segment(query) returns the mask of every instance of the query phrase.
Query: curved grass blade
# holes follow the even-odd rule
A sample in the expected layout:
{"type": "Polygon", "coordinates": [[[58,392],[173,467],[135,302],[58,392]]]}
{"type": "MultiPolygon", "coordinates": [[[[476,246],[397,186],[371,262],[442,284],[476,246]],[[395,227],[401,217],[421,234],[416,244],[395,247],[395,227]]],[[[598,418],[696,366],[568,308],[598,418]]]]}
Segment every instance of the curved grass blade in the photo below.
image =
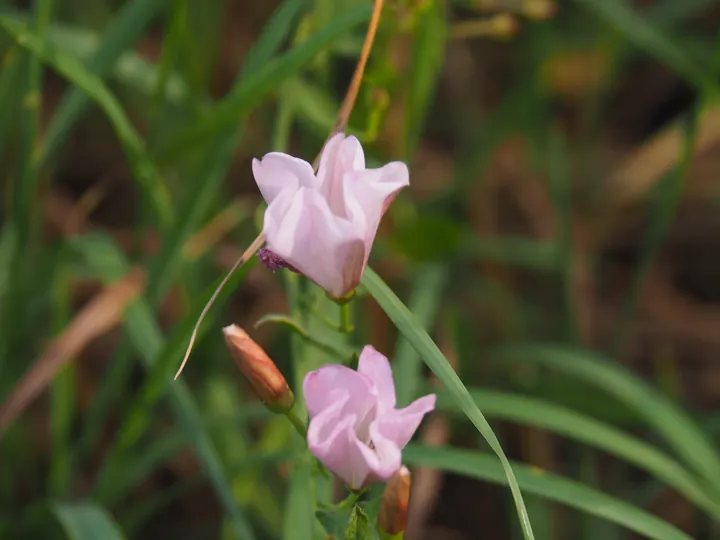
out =
{"type": "MultiPolygon", "coordinates": [[[[237,538],[243,540],[253,540],[255,537],[247,519],[237,504],[227,480],[221,461],[203,422],[191,392],[183,381],[173,381],[170,377],[166,382],[167,391],[171,398],[171,405],[178,421],[195,445],[195,452],[218,496],[222,505],[232,521],[237,538]]],[[[140,356],[146,369],[150,373],[159,368],[159,358],[165,345],[165,338],[157,324],[153,311],[147,300],[143,299],[137,301],[127,309],[124,325],[130,341],[140,356]]],[[[130,267],[124,255],[111,238],[98,235],[73,240],[71,245],[81,253],[92,270],[109,280],[115,279],[118,274],[122,275],[130,267]]]]}
{"type": "Polygon", "coordinates": [[[375,272],[368,266],[363,275],[362,282],[401,333],[413,346],[436,376],[443,384],[463,412],[474,425],[499,458],[514,500],[520,524],[526,539],[533,539],[534,537],[523,498],[511,466],[495,434],[480,410],[475,403],[462,382],[437,346],[423,328],[421,323],[407,308],[375,272]]]}
{"type": "MultiPolygon", "coordinates": [[[[241,115],[233,118],[233,123],[211,140],[197,168],[186,181],[190,188],[185,195],[178,213],[183,218],[176,221],[173,227],[166,235],[160,252],[151,265],[149,274],[148,297],[153,304],[159,301],[171,281],[180,263],[183,241],[198,228],[201,221],[206,214],[225,177],[242,132],[246,117],[241,115]]],[[[254,80],[259,74],[258,70],[269,62],[277,49],[290,32],[296,19],[305,5],[304,0],[286,0],[274,13],[264,28],[259,39],[248,54],[244,68],[238,76],[230,93],[231,97],[239,94],[249,80],[254,80]]]]}
{"type": "MultiPolygon", "coordinates": [[[[691,540],[688,536],[670,524],[634,506],[596,490],[576,481],[543,471],[535,467],[513,463],[512,467],[516,474],[518,483],[524,491],[552,500],[623,526],[648,538],[656,540],[691,540]]],[[[431,467],[505,485],[508,481],[505,472],[493,456],[481,452],[448,448],[423,446],[411,443],[404,451],[404,461],[415,466],[431,467]]]]}
{"type": "Polygon", "coordinates": [[[124,535],[110,514],[102,506],[90,502],[86,503],[55,503],[50,507],[64,529],[67,536],[70,540],[124,540],[124,535]]]}
{"type": "Polygon", "coordinates": [[[160,151],[161,159],[166,160],[185,153],[197,145],[236,125],[239,119],[244,116],[287,79],[296,73],[319,52],[326,48],[335,41],[345,36],[354,27],[368,20],[371,10],[370,4],[363,4],[340,15],[323,28],[282,56],[264,64],[252,77],[248,77],[230,96],[217,104],[214,108],[203,115],[199,121],[182,131],[160,151]]]}
{"type": "Polygon", "coordinates": [[[599,354],[582,349],[550,344],[524,344],[504,346],[492,351],[498,359],[519,362],[529,362],[542,365],[580,379],[591,385],[596,386],[634,409],[661,435],[675,451],[698,475],[702,479],[708,480],[714,487],[716,493],[720,493],[720,460],[711,442],[702,431],[686,413],[652,387],[621,366],[615,364],[599,354]]]}
{"type": "MultiPolygon", "coordinates": [[[[92,67],[96,59],[106,45],[108,38],[92,30],[80,26],[63,24],[54,21],[48,29],[47,39],[55,46],[78,58],[99,76],[105,75],[105,68],[95,72],[92,67]]],[[[111,75],[117,81],[145,95],[151,95],[156,87],[158,76],[158,67],[148,60],[131,49],[117,56],[113,55],[114,62],[111,75]]],[[[73,97],[76,92],[84,103],[87,99],[86,95],[78,89],[73,89],[71,94],[63,100],[45,135],[40,161],[49,156],[57,146],[61,138],[71,127],[78,115],[73,97]],[[65,125],[61,132],[56,125],[65,125]]],[[[188,88],[184,81],[177,73],[170,73],[167,78],[162,98],[169,103],[178,104],[188,95],[188,88]]],[[[21,24],[27,23],[27,17],[21,12],[10,11],[2,9],[0,14],[21,24]]],[[[144,9],[152,3],[140,2],[144,9]]],[[[3,102],[2,94],[0,90],[0,102],[3,102]]],[[[125,34],[125,38],[131,37],[125,34]]]]}
{"type": "MultiPolygon", "coordinates": [[[[469,389],[470,394],[487,417],[497,418],[547,430],[605,451],[630,463],[663,481],[713,516],[720,517],[720,503],[716,502],[705,492],[704,487],[696,478],[673,458],[630,435],[609,425],[564,407],[556,405],[540,399],[497,391],[469,389]]],[[[439,409],[455,409],[449,397],[440,394],[438,404],[439,409]]]]}
{"type": "Polygon", "coordinates": [[[160,223],[167,224],[171,217],[171,207],[169,195],[146,151],[143,142],[115,97],[107,88],[100,78],[90,72],[75,58],[43,41],[16,21],[6,17],[0,17],[0,26],[20,45],[39,57],[46,64],[62,75],[93,99],[108,117],[124,149],[134,176],[145,199],[151,201],[152,207],[160,223]]]}
{"type": "MultiPolygon", "coordinates": [[[[167,6],[168,0],[134,0],[125,4],[113,20],[113,24],[105,30],[102,42],[93,56],[87,63],[87,71],[97,77],[102,78],[112,70],[122,53],[133,45],[146,30],[153,17],[167,6]]],[[[44,140],[40,162],[42,163],[57,147],[87,105],[88,98],[93,96],[80,86],[64,97],[49,125],[44,140]]]]}
{"type": "MultiPolygon", "coordinates": [[[[445,267],[433,264],[421,269],[413,281],[413,290],[411,294],[408,307],[410,311],[414,313],[424,328],[428,329],[432,325],[439,306],[440,300],[448,274],[445,267]]],[[[422,383],[420,368],[422,364],[420,356],[407,339],[399,338],[393,357],[393,371],[396,382],[396,388],[397,402],[403,406],[409,404],[412,399],[417,396],[422,383]]]]}

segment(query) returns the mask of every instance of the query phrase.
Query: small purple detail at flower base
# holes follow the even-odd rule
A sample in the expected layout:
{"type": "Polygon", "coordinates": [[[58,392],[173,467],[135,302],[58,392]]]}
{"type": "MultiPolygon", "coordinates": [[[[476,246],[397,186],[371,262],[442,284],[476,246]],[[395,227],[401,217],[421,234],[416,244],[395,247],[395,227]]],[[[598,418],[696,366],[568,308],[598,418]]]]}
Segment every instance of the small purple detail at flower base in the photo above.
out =
{"type": "Polygon", "coordinates": [[[436,396],[431,394],[418,399],[405,408],[397,409],[395,391],[391,368],[387,358],[370,346],[366,346],[360,355],[357,372],[343,365],[332,364],[324,366],[307,374],[303,384],[303,392],[310,420],[307,438],[310,451],[331,471],[344,480],[350,489],[359,489],[371,483],[390,479],[402,466],[402,450],[410,440],[426,414],[435,408],[436,396]]]}
{"type": "Polygon", "coordinates": [[[287,269],[299,274],[298,270],[267,248],[263,248],[258,251],[257,257],[258,256],[262,264],[272,271],[274,272],[279,269],[287,269]]]}
{"type": "Polygon", "coordinates": [[[395,196],[409,184],[409,170],[403,162],[392,162],[376,169],[367,169],[363,149],[357,138],[339,133],[331,138],[324,147],[316,174],[310,163],[284,153],[272,152],[252,162],[253,175],[260,191],[268,206],[264,214],[263,229],[268,248],[274,255],[323,288],[334,298],[342,298],[357,287],[364,271],[381,220],[395,196]]]}

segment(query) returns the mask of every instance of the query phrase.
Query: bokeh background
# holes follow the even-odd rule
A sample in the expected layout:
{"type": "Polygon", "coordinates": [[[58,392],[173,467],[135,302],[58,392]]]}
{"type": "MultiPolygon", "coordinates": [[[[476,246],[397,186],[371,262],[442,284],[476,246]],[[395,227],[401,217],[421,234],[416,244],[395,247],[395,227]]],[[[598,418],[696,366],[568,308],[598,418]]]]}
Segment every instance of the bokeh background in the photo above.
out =
{"type": "MultiPolygon", "coordinates": [[[[368,0],[173,0],[0,1],[0,170],[0,539],[111,538],[72,528],[79,518],[113,520],[123,538],[231,539],[237,518],[250,522],[258,539],[282,538],[293,436],[285,420],[269,416],[256,400],[225,349],[220,329],[231,321],[249,329],[265,314],[288,312],[287,277],[252,263],[235,276],[210,315],[181,381],[171,383],[197,315],[221,276],[256,236],[263,211],[249,163],[270,150],[284,150],[312,161],[332,126],[362,44],[372,3],[368,0]],[[227,516],[226,501],[235,501],[243,516],[227,516]]],[[[422,321],[486,413],[511,459],[529,464],[528,477],[558,474],[652,513],[698,539],[717,538],[718,531],[701,504],[679,491],[666,462],[653,465],[653,448],[712,484],[720,424],[720,111],[717,107],[720,66],[720,5],[714,0],[389,0],[350,125],[375,165],[397,158],[410,164],[412,185],[399,196],[383,222],[370,263],[422,321]]],[[[504,539],[521,537],[508,489],[477,477],[418,468],[408,540],[504,539]]],[[[435,382],[374,301],[362,292],[355,306],[356,345],[371,343],[396,361],[399,392],[409,399],[435,382]]],[[[625,528],[528,492],[530,514],[538,539],[637,539],[625,528]]],[[[428,418],[418,444],[488,450],[468,421],[447,408],[428,418]]],[[[269,322],[251,332],[292,379],[291,329],[269,322]]]]}

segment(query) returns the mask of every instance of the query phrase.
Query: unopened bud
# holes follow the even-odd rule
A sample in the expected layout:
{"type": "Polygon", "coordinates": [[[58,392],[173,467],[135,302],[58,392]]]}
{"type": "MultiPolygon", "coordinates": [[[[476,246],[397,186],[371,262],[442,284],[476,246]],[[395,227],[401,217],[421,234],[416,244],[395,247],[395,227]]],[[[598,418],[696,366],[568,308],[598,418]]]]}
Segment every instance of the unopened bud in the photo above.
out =
{"type": "Polygon", "coordinates": [[[234,324],[223,328],[226,344],[238,367],[248,380],[254,391],[270,410],[279,413],[285,413],[293,407],[294,397],[283,375],[262,348],[242,329],[234,324]]]}
{"type": "Polygon", "coordinates": [[[407,525],[408,511],[410,498],[411,478],[409,470],[403,465],[391,478],[388,482],[382,496],[377,528],[379,532],[392,536],[403,533],[407,525]]]}

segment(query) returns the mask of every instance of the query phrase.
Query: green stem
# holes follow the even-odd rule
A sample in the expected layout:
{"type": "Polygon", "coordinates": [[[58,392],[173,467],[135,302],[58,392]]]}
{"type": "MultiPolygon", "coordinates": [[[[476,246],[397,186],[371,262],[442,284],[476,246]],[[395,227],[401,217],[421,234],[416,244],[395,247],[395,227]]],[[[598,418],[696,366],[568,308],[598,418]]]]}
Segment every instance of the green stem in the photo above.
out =
{"type": "Polygon", "coordinates": [[[285,413],[285,414],[304,441],[307,437],[307,427],[305,423],[301,419],[294,411],[294,409],[291,409],[285,413]]]}
{"type": "Polygon", "coordinates": [[[339,331],[344,334],[352,334],[354,330],[352,323],[351,303],[349,301],[341,304],[340,307],[340,324],[339,331]]]}

